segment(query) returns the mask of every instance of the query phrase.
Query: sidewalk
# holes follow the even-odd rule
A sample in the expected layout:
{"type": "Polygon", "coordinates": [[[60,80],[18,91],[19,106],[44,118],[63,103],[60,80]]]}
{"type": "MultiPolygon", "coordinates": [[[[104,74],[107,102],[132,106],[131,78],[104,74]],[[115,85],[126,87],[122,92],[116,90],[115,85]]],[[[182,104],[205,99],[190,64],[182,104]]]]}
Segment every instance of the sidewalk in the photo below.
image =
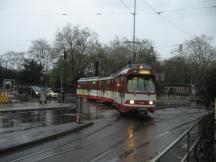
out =
{"type": "Polygon", "coordinates": [[[52,126],[46,127],[42,127],[36,128],[29,130],[22,131],[2,134],[0,134],[0,152],[4,152],[16,149],[23,146],[30,145],[34,143],[36,143],[49,140],[54,138],[57,137],[64,135],[68,133],[72,133],[73,132],[89,126],[93,124],[93,122],[85,122],[77,123],[73,122],[75,123],[70,123],[52,126]]]}
{"type": "Polygon", "coordinates": [[[54,103],[40,104],[36,102],[28,102],[26,103],[14,103],[4,104],[0,104],[0,112],[18,111],[34,110],[38,110],[43,109],[43,110],[58,109],[65,108],[63,109],[68,108],[75,109],[75,105],[71,104],[61,103],[63,104],[58,103],[54,103]]]}

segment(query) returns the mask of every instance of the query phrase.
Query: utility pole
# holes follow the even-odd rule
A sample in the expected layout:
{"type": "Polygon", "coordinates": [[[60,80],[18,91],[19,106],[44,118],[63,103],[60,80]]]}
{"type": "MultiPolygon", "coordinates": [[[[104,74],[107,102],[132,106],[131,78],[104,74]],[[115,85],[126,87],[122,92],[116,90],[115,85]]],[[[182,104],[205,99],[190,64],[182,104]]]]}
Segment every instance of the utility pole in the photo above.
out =
{"type": "Polygon", "coordinates": [[[133,41],[127,41],[124,43],[132,43],[132,54],[130,56],[130,61],[129,59],[128,64],[134,64],[136,60],[136,57],[135,44],[140,44],[140,43],[135,41],[136,39],[136,34],[135,36],[136,28],[136,0],[134,0],[134,9],[133,13],[131,13],[133,16],[133,41]]]}
{"type": "Polygon", "coordinates": [[[136,59],[135,44],[135,33],[136,29],[135,31],[136,27],[136,0],[134,0],[134,5],[133,20],[133,53],[132,64],[135,63],[136,59]]]}
{"type": "Polygon", "coordinates": [[[66,93],[67,85],[67,77],[66,72],[67,58],[67,52],[68,51],[64,50],[64,85],[65,91],[66,93]]]}

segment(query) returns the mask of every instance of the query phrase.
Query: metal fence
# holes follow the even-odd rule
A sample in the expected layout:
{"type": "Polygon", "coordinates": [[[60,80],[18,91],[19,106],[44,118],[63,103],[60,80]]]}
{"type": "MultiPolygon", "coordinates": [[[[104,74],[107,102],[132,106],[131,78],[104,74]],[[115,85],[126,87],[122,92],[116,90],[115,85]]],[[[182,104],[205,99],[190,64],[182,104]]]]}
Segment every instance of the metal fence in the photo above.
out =
{"type": "Polygon", "coordinates": [[[209,113],[209,114],[201,118],[196,122],[179,137],[173,142],[163,151],[157,156],[153,159],[152,158],[151,162],[170,162],[168,161],[175,162],[182,162],[186,161],[188,162],[192,160],[198,161],[198,162],[204,159],[207,161],[213,161],[213,155],[214,133],[214,113],[209,113]]]}

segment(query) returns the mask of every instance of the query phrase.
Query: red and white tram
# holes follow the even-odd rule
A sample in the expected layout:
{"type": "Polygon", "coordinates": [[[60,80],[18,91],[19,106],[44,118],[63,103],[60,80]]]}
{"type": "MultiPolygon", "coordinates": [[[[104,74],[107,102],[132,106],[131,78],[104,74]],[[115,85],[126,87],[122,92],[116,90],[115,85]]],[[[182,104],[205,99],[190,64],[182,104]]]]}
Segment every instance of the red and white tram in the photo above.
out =
{"type": "Polygon", "coordinates": [[[90,99],[98,100],[104,102],[108,102],[114,104],[115,106],[120,112],[125,113],[137,110],[141,110],[148,111],[152,113],[155,111],[156,97],[155,86],[154,81],[155,83],[155,71],[151,66],[143,64],[145,65],[133,65],[129,67],[125,68],[118,73],[114,75],[107,77],[97,77],[79,78],[77,85],[77,96],[87,97],[85,98],[90,99]]]}

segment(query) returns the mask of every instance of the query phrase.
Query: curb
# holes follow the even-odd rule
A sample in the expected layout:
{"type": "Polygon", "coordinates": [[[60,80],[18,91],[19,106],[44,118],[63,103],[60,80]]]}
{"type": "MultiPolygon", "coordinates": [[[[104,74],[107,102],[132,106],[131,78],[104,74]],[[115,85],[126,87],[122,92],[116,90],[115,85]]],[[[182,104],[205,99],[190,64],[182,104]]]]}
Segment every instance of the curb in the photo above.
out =
{"type": "Polygon", "coordinates": [[[26,142],[18,144],[15,144],[8,147],[2,148],[0,148],[0,153],[4,153],[8,151],[13,151],[15,150],[29,145],[38,144],[45,141],[50,141],[56,138],[58,138],[68,134],[73,133],[76,131],[83,129],[90,126],[94,124],[93,122],[88,122],[82,123],[83,122],[79,123],[84,125],[78,126],[75,128],[74,128],[60,132],[55,134],[49,135],[47,135],[41,138],[26,142]]]}
{"type": "Polygon", "coordinates": [[[1,107],[0,112],[9,112],[24,111],[33,111],[38,110],[42,111],[45,110],[49,110],[64,109],[76,109],[76,106],[71,104],[72,105],[63,105],[62,107],[58,105],[59,106],[53,107],[54,106],[50,106],[44,105],[48,107],[39,107],[31,108],[29,105],[29,108],[20,108],[22,107],[16,108],[8,108],[10,109],[4,108],[6,109],[2,108],[1,107]]]}

